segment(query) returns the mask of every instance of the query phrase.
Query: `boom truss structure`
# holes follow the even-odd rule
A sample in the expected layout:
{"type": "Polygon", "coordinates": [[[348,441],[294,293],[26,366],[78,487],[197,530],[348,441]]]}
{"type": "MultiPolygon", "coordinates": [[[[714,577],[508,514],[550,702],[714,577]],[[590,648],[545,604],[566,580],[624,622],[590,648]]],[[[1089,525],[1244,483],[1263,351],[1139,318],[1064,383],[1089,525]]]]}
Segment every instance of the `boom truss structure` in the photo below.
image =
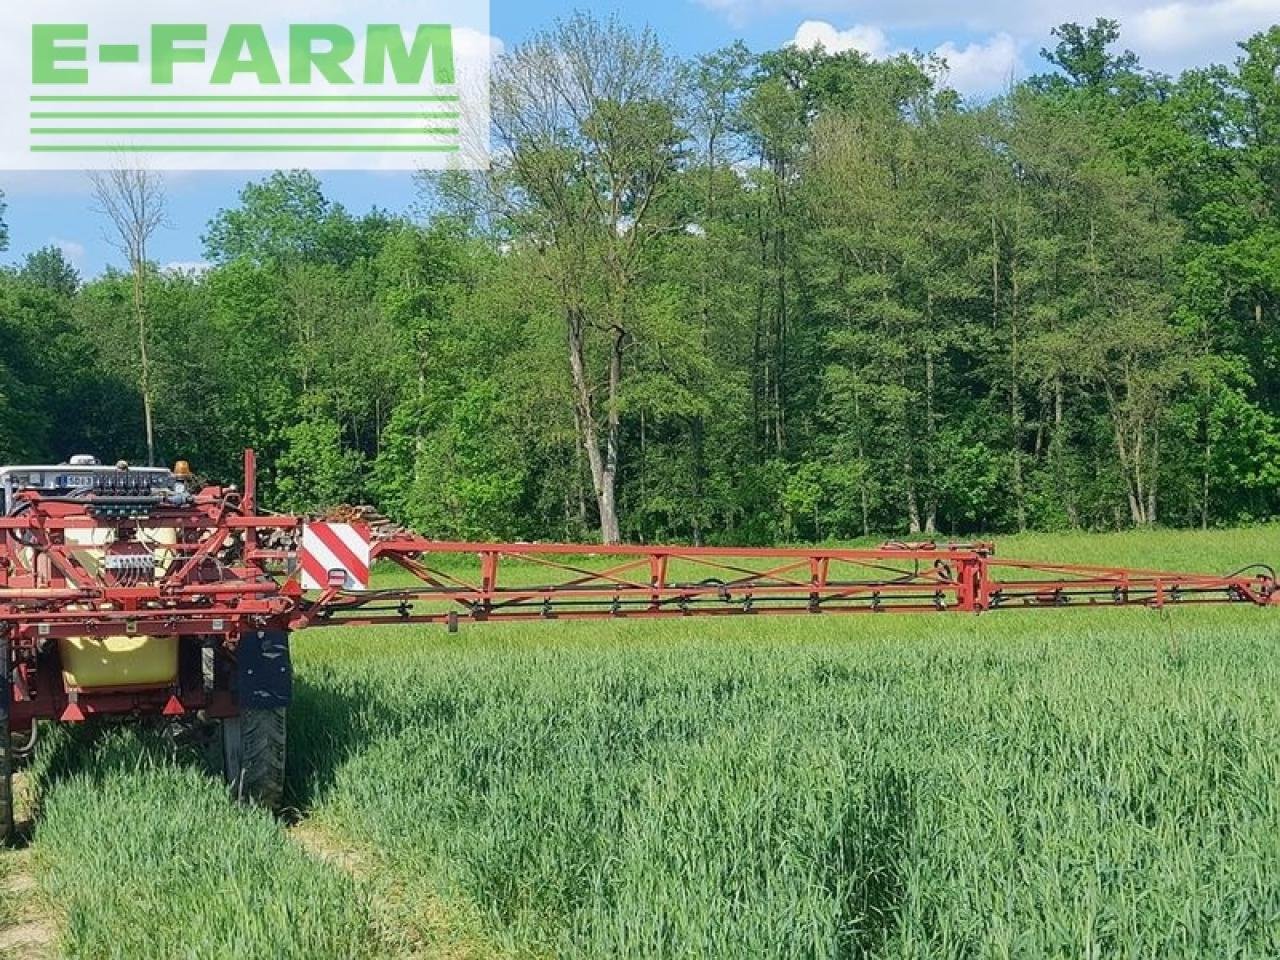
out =
{"type": "Polygon", "coordinates": [[[887,543],[875,549],[588,546],[576,544],[504,544],[434,541],[398,534],[372,543],[372,557],[393,563],[407,573],[414,584],[352,593],[337,586],[301,603],[292,622],[295,627],[441,622],[454,626],[463,620],[604,619],[735,615],[976,612],[1089,605],[1115,606],[1245,602],[1264,605],[1280,602],[1271,570],[1256,568],[1227,576],[999,559],[992,544],[887,543]]]}

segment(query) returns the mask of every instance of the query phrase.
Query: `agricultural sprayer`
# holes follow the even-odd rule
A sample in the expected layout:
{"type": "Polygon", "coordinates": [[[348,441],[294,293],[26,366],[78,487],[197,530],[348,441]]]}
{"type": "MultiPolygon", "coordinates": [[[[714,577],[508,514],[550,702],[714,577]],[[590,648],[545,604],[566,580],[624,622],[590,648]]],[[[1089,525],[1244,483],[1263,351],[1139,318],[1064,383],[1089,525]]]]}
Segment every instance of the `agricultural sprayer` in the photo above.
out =
{"type": "Polygon", "coordinates": [[[172,470],[102,465],[84,456],[60,466],[0,468],[0,834],[12,831],[11,775],[14,755],[32,749],[39,721],[74,723],[96,716],[163,717],[211,732],[234,794],[273,807],[282,798],[286,739],[285,713],[291,698],[290,635],[301,628],[436,623],[455,629],[463,621],[978,612],[1024,609],[1211,603],[1280,604],[1273,570],[1259,566],[1224,576],[998,559],[991,544],[888,543],[876,549],[607,546],[564,544],[438,542],[354,514],[315,520],[260,511],[256,498],[256,459],[248,452],[241,486],[197,486],[184,463],[172,470]],[[372,589],[369,572],[377,562],[397,565],[407,586],[372,589]]]}

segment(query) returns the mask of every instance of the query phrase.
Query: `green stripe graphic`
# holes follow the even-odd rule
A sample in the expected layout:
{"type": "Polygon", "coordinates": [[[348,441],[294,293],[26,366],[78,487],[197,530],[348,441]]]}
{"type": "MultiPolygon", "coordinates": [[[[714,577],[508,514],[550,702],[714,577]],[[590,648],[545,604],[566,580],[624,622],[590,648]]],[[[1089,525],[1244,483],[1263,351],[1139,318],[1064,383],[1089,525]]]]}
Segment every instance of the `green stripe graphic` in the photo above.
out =
{"type": "Polygon", "coordinates": [[[193,102],[352,102],[459,102],[459,97],[455,95],[141,95],[115,96],[81,95],[32,95],[31,102],[193,102]]]}
{"type": "Polygon", "coordinates": [[[128,146],[97,144],[81,144],[71,145],[56,144],[52,145],[31,145],[31,152],[95,153],[112,152],[205,152],[250,153],[325,152],[337,153],[394,152],[418,153],[431,152],[461,152],[458,145],[425,144],[412,146],[399,144],[371,145],[335,145],[327,144],[305,145],[242,145],[160,144],[140,146],[128,146]]]}
{"type": "Polygon", "coordinates": [[[132,44],[102,44],[99,48],[99,61],[104,64],[138,63],[140,59],[139,46],[132,44]]]}
{"type": "Polygon", "coordinates": [[[190,128],[176,127],[128,128],[45,128],[30,128],[30,134],[41,135],[258,135],[373,135],[418,136],[457,135],[459,131],[457,127],[424,128],[289,128],[285,129],[261,127],[255,128],[190,128]]]}
{"type": "Polygon", "coordinates": [[[460,114],[456,112],[349,112],[303,111],[277,112],[237,111],[226,112],[202,111],[165,112],[161,111],[86,112],[72,111],[36,111],[29,114],[32,120],[79,119],[87,120],[102,119],[175,119],[188,120],[211,119],[400,119],[445,120],[458,119],[460,114]]]}

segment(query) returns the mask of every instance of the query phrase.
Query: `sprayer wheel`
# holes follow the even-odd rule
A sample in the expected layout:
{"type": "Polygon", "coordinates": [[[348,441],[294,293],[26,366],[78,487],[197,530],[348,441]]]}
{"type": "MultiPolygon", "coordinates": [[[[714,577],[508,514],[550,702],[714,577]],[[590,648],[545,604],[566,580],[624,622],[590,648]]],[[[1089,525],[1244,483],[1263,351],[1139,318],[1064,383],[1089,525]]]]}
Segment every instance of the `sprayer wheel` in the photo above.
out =
{"type": "Polygon", "coordinates": [[[274,810],[280,809],[284,791],[286,744],[286,709],[244,709],[239,716],[221,720],[221,732],[224,776],[233,797],[274,810]]]}
{"type": "Polygon", "coordinates": [[[0,723],[0,845],[7,844],[12,838],[14,831],[13,788],[13,753],[7,715],[0,723]]]}
{"type": "Polygon", "coordinates": [[[0,632],[0,668],[3,672],[0,676],[0,693],[6,700],[0,707],[0,844],[7,844],[14,834],[13,796],[13,748],[10,734],[9,711],[11,707],[10,668],[10,648],[9,637],[6,632],[0,632]]]}

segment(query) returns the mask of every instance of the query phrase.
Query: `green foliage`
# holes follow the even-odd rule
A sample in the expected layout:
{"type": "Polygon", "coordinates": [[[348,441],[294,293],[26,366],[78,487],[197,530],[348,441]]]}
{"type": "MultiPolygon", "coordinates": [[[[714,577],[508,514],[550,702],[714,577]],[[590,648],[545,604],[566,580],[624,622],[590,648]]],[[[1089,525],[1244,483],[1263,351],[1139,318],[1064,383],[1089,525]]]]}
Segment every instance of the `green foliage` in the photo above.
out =
{"type": "Polygon", "coordinates": [[[440,538],[485,540],[511,538],[521,534],[519,515],[526,479],[519,447],[512,444],[503,428],[505,400],[496,384],[481,381],[443,406],[427,411],[421,401],[408,400],[394,412],[384,434],[384,448],[378,467],[386,502],[416,528],[440,538]]]}
{"type": "Polygon", "coordinates": [[[74,296],[80,287],[81,279],[79,273],[66,257],[62,250],[55,246],[47,246],[27,255],[19,272],[21,279],[68,299],[74,296]]]}
{"type": "Polygon", "coordinates": [[[798,528],[807,530],[810,535],[820,539],[822,535],[822,508],[826,499],[823,470],[821,464],[810,462],[799,465],[788,477],[782,492],[781,501],[785,512],[785,533],[789,539],[797,539],[798,528]]]}
{"type": "Polygon", "coordinates": [[[224,263],[243,258],[261,264],[287,265],[310,262],[331,262],[346,265],[375,253],[381,236],[391,227],[391,219],[377,210],[356,221],[341,206],[325,198],[318,177],[308,171],[276,172],[262,182],[250,183],[241,191],[238,207],[221,211],[211,222],[204,238],[206,255],[215,262],[224,263]]]}
{"type": "Polygon", "coordinates": [[[357,452],[343,447],[341,426],[330,417],[317,411],[285,428],[282,450],[276,462],[276,491],[281,509],[305,513],[322,511],[348,501],[353,493],[361,491],[362,459],[357,452]]]}
{"type": "Polygon", "coordinates": [[[1070,85],[1088,90],[1105,91],[1122,78],[1131,76],[1138,70],[1138,57],[1129,50],[1114,55],[1109,48],[1120,38],[1120,24],[1114,20],[1099,17],[1092,26],[1083,27],[1075,23],[1066,23],[1052,29],[1051,34],[1059,40],[1053,49],[1042,49],[1041,54],[1049,63],[1059,68],[1066,77],[1040,78],[1042,84],[1052,86],[1054,80],[1064,80],[1070,85]]]}

